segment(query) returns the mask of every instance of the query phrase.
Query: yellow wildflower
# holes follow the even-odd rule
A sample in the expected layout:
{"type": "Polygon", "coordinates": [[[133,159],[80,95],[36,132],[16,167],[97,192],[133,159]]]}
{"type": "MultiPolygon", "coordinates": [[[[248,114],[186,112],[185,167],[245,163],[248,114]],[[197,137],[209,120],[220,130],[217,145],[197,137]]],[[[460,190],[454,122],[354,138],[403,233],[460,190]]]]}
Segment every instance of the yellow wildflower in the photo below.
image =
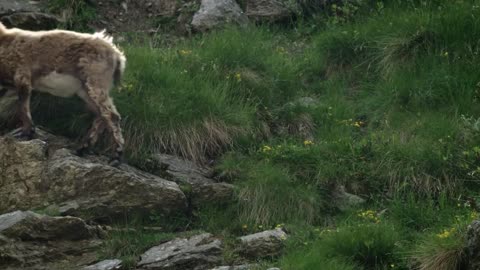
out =
{"type": "Polygon", "coordinates": [[[380,223],[380,219],[377,215],[375,211],[371,210],[367,210],[363,212],[360,212],[356,215],[366,220],[372,221],[372,222],[376,223],[380,223]]]}
{"type": "Polygon", "coordinates": [[[450,230],[446,229],[441,233],[436,235],[438,236],[436,237],[442,238],[442,239],[450,237],[452,233],[453,234],[455,232],[455,228],[451,228],[450,230]]]}
{"type": "Polygon", "coordinates": [[[242,227],[242,229],[246,230],[248,227],[245,223],[242,227]]]}
{"type": "Polygon", "coordinates": [[[237,72],[234,76],[237,81],[237,82],[241,82],[242,80],[241,73],[237,72]]]}
{"type": "Polygon", "coordinates": [[[179,54],[183,55],[184,56],[189,55],[193,52],[190,50],[185,50],[181,49],[183,50],[179,50],[179,54]]]}
{"type": "Polygon", "coordinates": [[[271,151],[272,149],[270,146],[266,145],[265,144],[262,148],[262,152],[266,153],[267,152],[271,151]]]}
{"type": "Polygon", "coordinates": [[[280,54],[284,54],[286,52],[285,48],[281,47],[277,47],[276,51],[280,54]]]}
{"type": "Polygon", "coordinates": [[[314,142],[310,140],[306,140],[302,143],[306,146],[315,144],[314,143],[314,142]]]}

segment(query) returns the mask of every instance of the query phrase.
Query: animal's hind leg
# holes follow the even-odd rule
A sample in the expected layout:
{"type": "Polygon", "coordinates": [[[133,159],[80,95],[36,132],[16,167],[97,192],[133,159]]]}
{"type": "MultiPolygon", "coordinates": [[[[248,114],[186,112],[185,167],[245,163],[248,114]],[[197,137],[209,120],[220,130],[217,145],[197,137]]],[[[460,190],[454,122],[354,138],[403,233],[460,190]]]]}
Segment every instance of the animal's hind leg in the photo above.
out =
{"type": "Polygon", "coordinates": [[[83,139],[81,145],[79,149],[77,149],[77,154],[81,156],[90,148],[95,145],[97,141],[100,134],[104,132],[105,126],[103,119],[100,117],[96,117],[87,133],[83,139]]]}
{"type": "Polygon", "coordinates": [[[14,78],[15,86],[18,92],[18,101],[17,114],[20,119],[22,126],[19,134],[15,134],[14,136],[23,137],[31,140],[35,132],[35,130],[31,115],[30,108],[30,102],[32,89],[30,73],[19,70],[16,74],[14,78]]]}
{"type": "Polygon", "coordinates": [[[115,152],[114,161],[119,162],[123,156],[124,144],[125,144],[120,125],[121,118],[117,110],[108,94],[110,87],[108,83],[103,85],[95,81],[88,81],[86,85],[87,87],[87,93],[92,102],[100,114],[101,119],[103,120],[106,127],[111,133],[115,144],[115,152]]]}
{"type": "Polygon", "coordinates": [[[90,128],[87,133],[82,140],[81,146],[77,150],[77,154],[81,156],[91,147],[95,145],[98,139],[99,135],[103,133],[105,129],[105,123],[95,102],[93,102],[91,98],[87,95],[86,91],[79,93],[79,97],[83,99],[86,103],[87,107],[95,116],[95,118],[90,128]]]}

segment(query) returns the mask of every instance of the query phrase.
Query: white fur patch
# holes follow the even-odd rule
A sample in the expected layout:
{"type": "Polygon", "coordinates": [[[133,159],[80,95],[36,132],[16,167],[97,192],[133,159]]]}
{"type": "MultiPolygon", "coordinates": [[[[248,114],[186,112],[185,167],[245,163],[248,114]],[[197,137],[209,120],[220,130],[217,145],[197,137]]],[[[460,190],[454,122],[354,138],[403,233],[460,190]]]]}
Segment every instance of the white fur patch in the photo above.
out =
{"type": "Polygon", "coordinates": [[[80,92],[82,88],[82,84],[80,80],[73,76],[66,74],[61,74],[56,72],[52,72],[52,73],[40,78],[35,82],[33,86],[36,91],[47,93],[60,97],[70,97],[75,95],[80,92]]]}

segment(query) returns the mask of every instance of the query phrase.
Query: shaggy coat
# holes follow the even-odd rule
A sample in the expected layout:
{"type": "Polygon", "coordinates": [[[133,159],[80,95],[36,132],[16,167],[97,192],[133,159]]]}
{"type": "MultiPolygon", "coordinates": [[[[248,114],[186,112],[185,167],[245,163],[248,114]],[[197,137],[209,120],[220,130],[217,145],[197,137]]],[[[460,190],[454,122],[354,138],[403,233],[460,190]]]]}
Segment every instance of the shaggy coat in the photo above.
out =
{"type": "Polygon", "coordinates": [[[78,96],[86,103],[89,110],[96,116],[84,140],[79,152],[95,144],[99,135],[106,128],[111,133],[116,146],[116,158],[120,159],[124,145],[124,141],[120,126],[120,116],[115,107],[109,94],[110,89],[120,81],[125,67],[126,59],[124,55],[112,42],[112,38],[103,33],[87,34],[60,30],[32,32],[14,28],[8,29],[0,23],[0,85],[9,89],[14,89],[18,95],[18,117],[22,124],[19,136],[31,138],[34,133],[34,127],[30,112],[30,99],[32,91],[43,92],[62,97],[78,96]]]}

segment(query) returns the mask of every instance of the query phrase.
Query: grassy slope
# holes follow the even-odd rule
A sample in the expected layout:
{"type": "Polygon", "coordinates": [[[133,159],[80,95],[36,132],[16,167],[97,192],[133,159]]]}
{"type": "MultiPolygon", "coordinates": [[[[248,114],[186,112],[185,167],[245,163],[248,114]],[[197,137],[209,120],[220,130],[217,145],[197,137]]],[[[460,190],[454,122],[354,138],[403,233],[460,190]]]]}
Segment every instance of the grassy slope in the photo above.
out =
{"type": "MultiPolygon", "coordinates": [[[[124,85],[113,94],[123,116],[130,160],[141,165],[143,157],[154,151],[170,151],[201,162],[214,158],[220,174],[238,186],[238,200],[226,210],[210,207],[199,210],[192,227],[215,232],[231,237],[283,224],[293,232],[286,254],[279,262],[284,269],[406,269],[415,265],[430,269],[455,269],[462,257],[460,250],[464,227],[476,214],[465,202],[465,195],[474,196],[480,171],[479,120],[480,75],[477,70],[480,33],[480,1],[437,1],[428,5],[407,0],[401,5],[375,5],[367,16],[334,17],[326,23],[309,22],[290,30],[259,27],[244,29],[231,28],[196,38],[171,47],[155,48],[131,45],[124,46],[130,62],[124,85]],[[369,199],[370,212],[360,209],[338,215],[329,203],[330,186],[338,183],[345,184],[348,189],[369,199]],[[294,100],[311,96],[315,101],[310,107],[294,100]]],[[[55,111],[66,111],[76,102],[63,107],[51,106],[49,110],[56,117],[54,122],[47,113],[37,120],[55,128],[75,134],[85,128],[87,116],[61,114],[60,119],[55,111]],[[72,115],[77,119],[72,125],[72,115]]],[[[363,11],[352,8],[342,13],[363,11]]]]}

